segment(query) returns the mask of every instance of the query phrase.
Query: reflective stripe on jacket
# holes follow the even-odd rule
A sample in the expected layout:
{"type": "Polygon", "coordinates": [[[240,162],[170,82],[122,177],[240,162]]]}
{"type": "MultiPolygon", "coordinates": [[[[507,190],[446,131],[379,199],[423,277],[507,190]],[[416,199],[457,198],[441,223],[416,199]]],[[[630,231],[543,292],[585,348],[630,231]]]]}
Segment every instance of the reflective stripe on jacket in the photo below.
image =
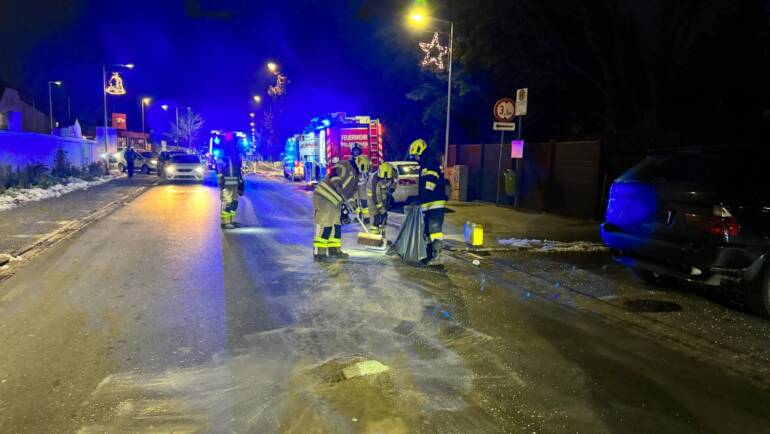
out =
{"type": "Polygon", "coordinates": [[[420,172],[418,184],[418,197],[420,205],[425,209],[434,209],[437,207],[443,207],[448,198],[445,191],[446,183],[440,161],[436,158],[426,152],[422,161],[420,161],[420,172]],[[425,206],[432,206],[433,208],[425,208],[425,206]]]}

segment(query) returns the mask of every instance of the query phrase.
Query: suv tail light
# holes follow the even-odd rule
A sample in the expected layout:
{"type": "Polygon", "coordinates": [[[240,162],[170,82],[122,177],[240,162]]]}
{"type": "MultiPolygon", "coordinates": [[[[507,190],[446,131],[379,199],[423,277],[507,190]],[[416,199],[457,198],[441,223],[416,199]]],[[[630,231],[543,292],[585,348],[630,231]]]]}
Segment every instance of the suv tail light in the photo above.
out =
{"type": "Polygon", "coordinates": [[[709,228],[709,232],[714,235],[724,236],[725,240],[729,240],[732,237],[736,237],[740,235],[740,226],[737,220],[725,206],[715,206],[713,210],[713,214],[716,218],[709,228]]]}
{"type": "Polygon", "coordinates": [[[411,179],[402,179],[398,181],[399,186],[400,185],[415,185],[416,183],[416,181],[411,179]]]}

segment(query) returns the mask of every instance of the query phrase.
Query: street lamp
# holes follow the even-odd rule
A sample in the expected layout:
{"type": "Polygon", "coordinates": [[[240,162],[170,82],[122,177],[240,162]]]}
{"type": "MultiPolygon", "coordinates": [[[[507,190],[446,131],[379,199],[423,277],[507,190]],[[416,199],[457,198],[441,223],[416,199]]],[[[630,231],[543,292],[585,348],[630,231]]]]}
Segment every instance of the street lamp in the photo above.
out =
{"type": "MultiPolygon", "coordinates": [[[[123,68],[132,69],[136,66],[130,62],[126,64],[103,64],[102,72],[103,72],[102,88],[103,92],[104,114],[104,147],[105,155],[108,155],[109,152],[108,147],[108,137],[107,130],[108,126],[107,109],[107,86],[106,71],[107,67],[118,67],[123,68]]],[[[108,167],[108,158],[106,161],[108,167]]]]}
{"type": "Polygon", "coordinates": [[[411,11],[409,15],[409,21],[416,27],[422,27],[428,21],[432,21],[444,24],[449,26],[448,64],[447,106],[446,110],[445,143],[443,165],[445,172],[448,166],[448,155],[450,126],[451,104],[452,74],[453,46],[453,36],[454,22],[433,17],[427,15],[427,11],[417,8],[411,11]]]}
{"type": "Polygon", "coordinates": [[[258,104],[261,102],[261,96],[259,95],[254,95],[253,98],[254,102],[258,104]]]}
{"type": "Polygon", "coordinates": [[[53,130],[53,124],[52,103],[52,85],[61,86],[62,86],[63,82],[58,80],[56,81],[48,81],[49,104],[49,116],[51,133],[53,130]]]}
{"type": "Polygon", "coordinates": [[[252,113],[249,113],[250,118],[254,118],[255,117],[255,113],[254,112],[250,112],[252,113]]]}
{"type": "MultiPolygon", "coordinates": [[[[176,124],[175,135],[174,133],[175,141],[175,145],[178,146],[179,144],[179,114],[178,107],[175,107],[176,124]]],[[[165,104],[164,104],[160,107],[165,111],[169,110],[169,106],[165,104]]]]}
{"type": "Polygon", "coordinates": [[[276,73],[278,69],[278,65],[274,62],[271,61],[266,64],[266,66],[269,71],[274,74],[276,73]]]}
{"type": "Polygon", "coordinates": [[[187,129],[188,137],[188,147],[191,151],[192,149],[191,141],[192,137],[192,112],[191,107],[187,106],[187,119],[188,125],[187,129]]]}
{"type": "Polygon", "coordinates": [[[145,106],[149,105],[150,101],[151,103],[151,98],[147,97],[141,99],[141,114],[142,128],[142,132],[145,133],[145,116],[144,112],[145,110],[145,106]]]}

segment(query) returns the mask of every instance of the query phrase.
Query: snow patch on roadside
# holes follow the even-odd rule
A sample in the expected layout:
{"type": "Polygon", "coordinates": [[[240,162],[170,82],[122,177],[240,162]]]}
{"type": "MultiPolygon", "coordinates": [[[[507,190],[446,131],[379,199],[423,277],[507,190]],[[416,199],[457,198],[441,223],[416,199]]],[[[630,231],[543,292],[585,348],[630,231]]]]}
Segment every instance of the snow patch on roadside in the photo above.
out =
{"type": "Polygon", "coordinates": [[[94,186],[100,185],[121,177],[121,175],[108,175],[89,182],[79,178],[68,178],[66,184],[57,184],[45,189],[36,187],[27,189],[21,189],[11,188],[0,194],[0,212],[15,208],[29,202],[38,201],[61,196],[68,193],[79,190],[87,189],[94,186]]]}
{"type": "Polygon", "coordinates": [[[524,250],[548,252],[599,252],[609,250],[606,246],[600,243],[590,242],[584,241],[566,242],[547,240],[510,238],[508,239],[497,239],[498,244],[524,250]]]}

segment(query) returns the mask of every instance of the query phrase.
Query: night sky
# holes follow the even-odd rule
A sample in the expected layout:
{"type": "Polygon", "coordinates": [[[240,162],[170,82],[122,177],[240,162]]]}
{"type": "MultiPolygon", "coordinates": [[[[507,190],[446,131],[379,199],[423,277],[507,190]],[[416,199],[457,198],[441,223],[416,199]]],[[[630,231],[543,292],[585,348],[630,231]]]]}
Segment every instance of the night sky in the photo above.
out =
{"type": "Polygon", "coordinates": [[[47,107],[47,80],[64,80],[64,89],[55,91],[56,118],[66,118],[66,97],[71,98],[73,115],[92,123],[101,123],[102,107],[100,80],[102,63],[135,63],[136,68],[123,74],[128,95],[110,100],[107,111],[127,112],[129,129],[140,130],[139,97],[148,96],[155,100],[147,115],[150,128],[164,129],[173,116],[159,109],[161,103],[184,108],[190,106],[206,118],[205,129],[246,130],[249,112],[257,110],[249,97],[258,92],[267,101],[266,89],[272,79],[264,64],[270,60],[277,62],[290,81],[285,114],[279,121],[278,131],[294,131],[308,123],[311,117],[333,111],[379,116],[385,109],[407,103],[404,95],[409,89],[409,80],[386,80],[377,69],[385,62],[403,65],[401,75],[418,74],[419,51],[416,45],[419,36],[405,33],[402,20],[408,1],[401,8],[387,7],[376,2],[318,1],[267,2],[216,0],[103,2],[75,1],[6,1],[0,23],[0,38],[4,41],[0,67],[0,80],[18,88],[47,107]],[[403,40],[393,41],[392,34],[403,34],[403,40]],[[388,59],[393,52],[401,58],[388,59]]]}
{"type": "MultiPolygon", "coordinates": [[[[274,80],[264,67],[269,60],[277,62],[290,81],[282,115],[276,118],[275,146],[307,125],[312,117],[338,111],[380,118],[384,122],[386,150],[398,155],[413,138],[421,137],[443,150],[446,74],[422,69],[418,42],[431,40],[430,33],[409,31],[404,22],[411,0],[247,1],[225,0],[189,0],[113,2],[3,0],[0,19],[0,80],[30,96],[47,109],[47,80],[64,80],[65,87],[54,92],[55,117],[66,120],[66,98],[71,97],[73,115],[90,125],[102,123],[101,64],[135,62],[136,70],[123,72],[128,95],[110,100],[109,111],[126,112],[130,129],[140,130],[140,97],[148,96],[155,100],[148,113],[148,126],[158,132],[165,131],[174,114],[160,110],[160,104],[192,108],[206,119],[205,129],[248,130],[248,112],[268,109],[267,87],[274,80]],[[251,95],[263,95],[262,109],[253,106],[251,95]]],[[[707,143],[766,142],[770,136],[770,50],[770,0],[612,1],[571,0],[448,0],[429,2],[434,14],[456,22],[451,143],[491,143],[500,139],[491,127],[491,108],[497,98],[513,96],[518,87],[529,87],[530,100],[524,136],[527,141],[602,139],[620,158],[619,168],[649,149],[707,143]]]]}

